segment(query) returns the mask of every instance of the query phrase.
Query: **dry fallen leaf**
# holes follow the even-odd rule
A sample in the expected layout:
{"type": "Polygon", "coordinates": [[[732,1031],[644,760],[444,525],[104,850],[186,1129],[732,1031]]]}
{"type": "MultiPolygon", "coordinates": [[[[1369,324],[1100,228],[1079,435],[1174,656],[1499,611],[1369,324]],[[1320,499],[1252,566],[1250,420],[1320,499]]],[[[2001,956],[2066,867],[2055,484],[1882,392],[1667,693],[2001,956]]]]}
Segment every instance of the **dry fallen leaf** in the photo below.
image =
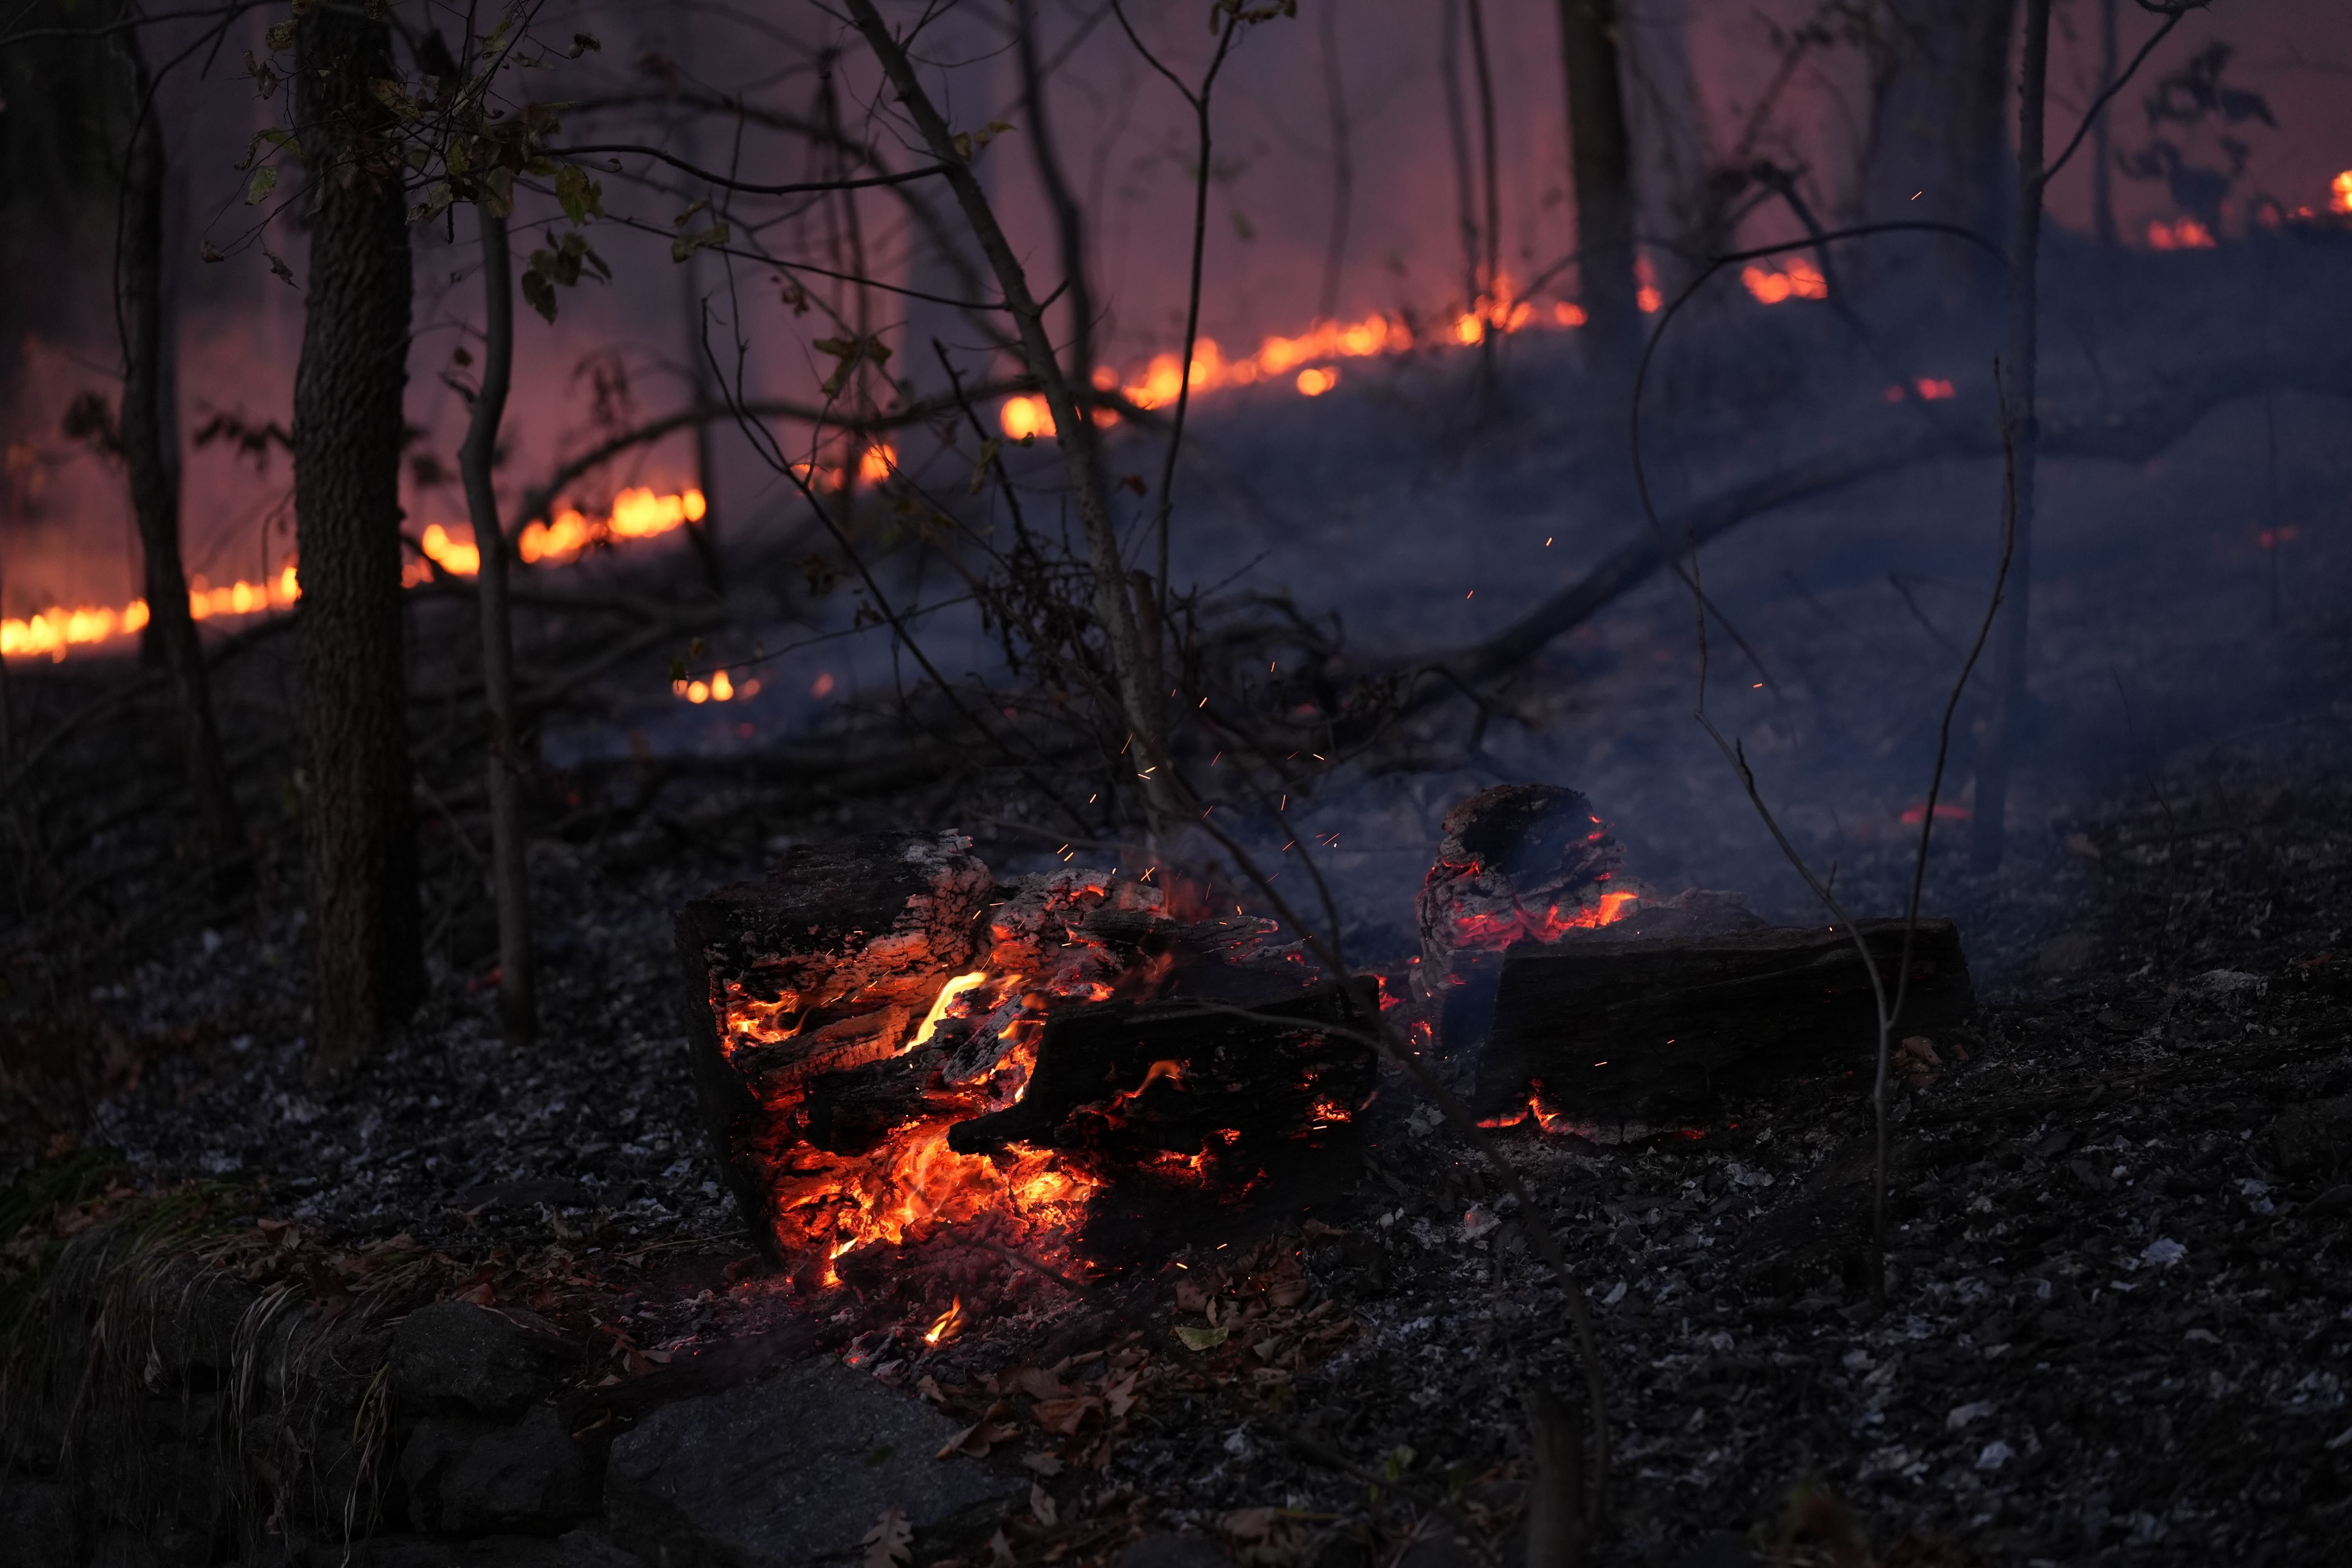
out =
{"type": "Polygon", "coordinates": [[[1065,1435],[1074,1435],[1088,1415],[1103,1409],[1103,1401],[1092,1395],[1078,1395],[1074,1397],[1038,1402],[1031,1412],[1040,1426],[1048,1431],[1065,1435]]]}
{"type": "Polygon", "coordinates": [[[896,1568],[911,1561],[912,1529],[900,1506],[894,1503],[882,1511],[875,1523],[862,1538],[861,1544],[866,1548],[862,1568],[896,1568]]]}
{"type": "Polygon", "coordinates": [[[1223,1328],[1199,1328],[1181,1326],[1175,1329],[1174,1333],[1187,1348],[1198,1352],[1210,1350],[1224,1343],[1229,1336],[1229,1330],[1223,1328]]]}
{"type": "Polygon", "coordinates": [[[1055,1500],[1036,1483],[1033,1482],[1030,1497],[1031,1512],[1042,1525],[1052,1527],[1057,1523],[1058,1512],[1055,1500]]]}
{"type": "Polygon", "coordinates": [[[998,1375],[999,1389],[1008,1392],[1025,1394],[1040,1401],[1066,1398],[1073,1391],[1052,1373],[1036,1368],[1024,1366],[998,1375]]]}
{"type": "Polygon", "coordinates": [[[1039,1475],[1049,1477],[1060,1473],[1065,1467],[1060,1458],[1051,1453],[1042,1452],[1032,1452],[1024,1454],[1022,1461],[1024,1467],[1039,1475]]]}

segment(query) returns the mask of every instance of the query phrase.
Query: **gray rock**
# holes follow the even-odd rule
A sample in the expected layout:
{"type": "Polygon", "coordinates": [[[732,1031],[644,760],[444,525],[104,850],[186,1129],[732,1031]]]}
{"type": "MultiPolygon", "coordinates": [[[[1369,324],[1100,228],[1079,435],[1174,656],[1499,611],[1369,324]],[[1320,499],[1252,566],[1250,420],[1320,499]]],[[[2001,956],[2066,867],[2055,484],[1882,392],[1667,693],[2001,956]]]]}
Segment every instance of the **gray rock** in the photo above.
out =
{"type": "Polygon", "coordinates": [[[22,1568],[79,1568],[82,1559],[71,1490],[62,1484],[21,1479],[0,1479],[0,1538],[8,1543],[11,1559],[22,1568]]]}
{"type": "Polygon", "coordinates": [[[593,1524],[568,1532],[555,1542],[560,1552],[560,1568],[646,1568],[644,1560],[620,1548],[598,1527],[593,1524]]]}
{"type": "Polygon", "coordinates": [[[959,1428],[948,1417],[825,1357],[787,1368],[774,1376],[656,1410],[614,1444],[606,1480],[606,1520],[620,1545],[672,1568],[796,1568],[855,1558],[861,1538],[884,1510],[896,1504],[916,1529],[919,1560],[980,1531],[1009,1500],[1026,1494],[1027,1479],[998,1473],[970,1459],[933,1458],[959,1428]]]}
{"type": "Polygon", "coordinates": [[[559,1542],[530,1537],[499,1536],[462,1542],[443,1542],[413,1535],[388,1535],[354,1541],[347,1549],[338,1542],[312,1546],[305,1560],[305,1568],[566,1568],[569,1561],[559,1542]]]}
{"type": "Polygon", "coordinates": [[[498,1310],[450,1300],[424,1308],[406,1318],[393,1334],[393,1390],[401,1400],[436,1411],[469,1410],[490,1416],[511,1416],[551,1393],[579,1353],[541,1321],[523,1312],[498,1310]]]}
{"type": "Polygon", "coordinates": [[[333,1541],[312,1545],[304,1560],[306,1568],[464,1568],[464,1561],[457,1545],[410,1535],[392,1535],[358,1540],[346,1546],[333,1541]]]}
{"type": "Polygon", "coordinates": [[[1160,1533],[1146,1536],[1127,1547],[1116,1560],[1116,1568],[1232,1568],[1232,1560],[1210,1538],[1199,1535],[1160,1533]]]}
{"type": "Polygon", "coordinates": [[[1724,1530],[1705,1536],[1677,1562],[1676,1568],[1752,1568],[1757,1561],[1744,1536],[1724,1530]]]}
{"type": "Polygon", "coordinates": [[[427,1532],[443,1535],[479,1535],[509,1532],[553,1534],[593,1514],[598,1501],[593,1452],[572,1437],[558,1411],[542,1405],[512,1424],[499,1425],[469,1416],[429,1416],[418,1424],[403,1451],[400,1465],[413,1521],[427,1532]]]}

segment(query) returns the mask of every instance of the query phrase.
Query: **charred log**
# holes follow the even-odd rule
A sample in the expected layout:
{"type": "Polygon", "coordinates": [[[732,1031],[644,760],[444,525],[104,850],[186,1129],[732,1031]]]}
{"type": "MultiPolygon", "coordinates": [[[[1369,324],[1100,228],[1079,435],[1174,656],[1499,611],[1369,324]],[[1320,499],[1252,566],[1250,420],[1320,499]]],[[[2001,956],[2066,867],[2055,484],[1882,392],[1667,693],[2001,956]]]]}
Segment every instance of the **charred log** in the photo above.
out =
{"type": "Polygon", "coordinates": [[[774,1239],[759,1219],[771,1208],[765,1178],[748,1151],[767,1133],[773,1101],[824,1074],[840,1072],[891,1056],[945,978],[971,956],[994,879],[957,835],[873,837],[836,845],[794,848],[765,879],[722,888],[688,905],[677,917],[676,938],[690,998],[689,1054],[699,1105],[733,1194],[767,1247],[774,1239]]]}
{"type": "Polygon", "coordinates": [[[1088,1149],[1122,1164],[1169,1155],[1223,1160],[1230,1152],[1252,1158],[1260,1146],[1346,1124],[1370,1096],[1377,1072],[1373,1050],[1360,1040],[1328,1033],[1377,1007],[1375,985],[1363,978],[1302,986],[1299,968],[1279,962],[1204,971],[1183,995],[1138,1005],[1116,1001],[1058,1011],[1046,1025],[1025,1094],[1014,1106],[955,1125],[949,1133],[950,1147],[965,1153],[991,1152],[1014,1142],[1088,1149]]]}
{"type": "MultiPolygon", "coordinates": [[[[1842,929],[1779,928],[1700,938],[1588,939],[1547,946],[1517,943],[1504,957],[1478,1070],[1477,1110],[1486,1116],[1509,1112],[1538,1094],[1548,1109],[1579,1118],[1648,1118],[1698,1107],[1724,1092],[1800,1073],[1868,1062],[1876,1048],[1876,1012],[1871,980],[1851,935],[1842,929]]],[[[1900,1031],[1932,1034],[1972,1018],[1976,1005],[1957,928],[1948,921],[1923,920],[1916,926],[1900,1031]]],[[[1895,984],[1905,942],[1905,921],[1886,919],[1856,923],[1889,987],[1895,984]]]]}

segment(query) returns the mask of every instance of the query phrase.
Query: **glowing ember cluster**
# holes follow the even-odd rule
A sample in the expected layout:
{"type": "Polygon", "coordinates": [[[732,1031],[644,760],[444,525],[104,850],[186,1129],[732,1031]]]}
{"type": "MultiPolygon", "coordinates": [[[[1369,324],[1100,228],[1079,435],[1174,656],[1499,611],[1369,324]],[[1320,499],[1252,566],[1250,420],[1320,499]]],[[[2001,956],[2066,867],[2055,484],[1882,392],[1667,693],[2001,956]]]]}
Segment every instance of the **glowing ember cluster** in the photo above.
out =
{"type": "MultiPolygon", "coordinates": [[[[1083,938],[1077,928],[1087,914],[1107,906],[1157,910],[1159,889],[1087,871],[1067,870],[1027,880],[991,910],[979,966],[925,985],[884,1009],[852,1055],[868,1061],[928,1050],[943,1056],[919,1104],[871,1149],[847,1153],[809,1142],[808,1079],[778,1079],[761,1099],[771,1130],[763,1141],[779,1244],[787,1254],[821,1257],[829,1264],[818,1284],[833,1283],[830,1261],[863,1246],[901,1246],[946,1226],[980,1226],[1049,1257],[1061,1257],[1101,1179],[1059,1151],[1016,1145],[991,1154],[961,1154],[948,1145],[951,1125],[1016,1103],[1026,1088],[1049,1009],[1065,1003],[1105,1000],[1150,984],[1101,943],[1083,938]]],[[[732,1060],[827,1029],[822,998],[794,991],[766,997],[732,986],[723,995],[723,1048],[732,1060]]],[[[885,978],[861,987],[868,996],[892,988],[885,978]]]]}

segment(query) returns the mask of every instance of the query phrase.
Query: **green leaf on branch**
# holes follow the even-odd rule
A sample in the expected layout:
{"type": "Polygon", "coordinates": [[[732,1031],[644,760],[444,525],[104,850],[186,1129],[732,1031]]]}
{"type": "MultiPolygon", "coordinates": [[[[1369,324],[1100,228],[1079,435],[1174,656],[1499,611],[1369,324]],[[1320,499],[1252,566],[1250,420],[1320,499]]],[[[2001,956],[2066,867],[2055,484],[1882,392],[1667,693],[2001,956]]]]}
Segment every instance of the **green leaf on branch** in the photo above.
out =
{"type": "Polygon", "coordinates": [[[268,198],[275,187],[278,180],[278,172],[275,166],[265,164],[254,170],[248,182],[245,205],[257,205],[268,198]]]}

